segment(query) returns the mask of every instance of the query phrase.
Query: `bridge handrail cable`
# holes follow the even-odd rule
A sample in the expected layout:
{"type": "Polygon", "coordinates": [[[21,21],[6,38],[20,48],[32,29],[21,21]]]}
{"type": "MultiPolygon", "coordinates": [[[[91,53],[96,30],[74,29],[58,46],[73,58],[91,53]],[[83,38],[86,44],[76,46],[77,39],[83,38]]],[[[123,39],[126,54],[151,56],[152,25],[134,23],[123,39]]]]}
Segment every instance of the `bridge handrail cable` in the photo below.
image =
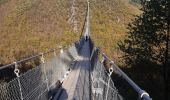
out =
{"type": "Polygon", "coordinates": [[[46,55],[52,52],[55,52],[58,48],[54,49],[52,49],[46,52],[35,55],[21,60],[14,62],[10,64],[5,65],[1,67],[0,66],[0,70],[1,70],[11,67],[15,67],[16,62],[18,64],[32,60],[37,59],[37,58],[43,56],[41,55],[46,55]]]}
{"type": "Polygon", "coordinates": [[[147,92],[143,90],[134,82],[119,68],[110,58],[106,56],[107,55],[103,53],[102,55],[106,61],[107,59],[119,73],[122,77],[124,79],[130,84],[135,91],[139,94],[139,98],[141,99],[148,100],[152,100],[147,92]]]}

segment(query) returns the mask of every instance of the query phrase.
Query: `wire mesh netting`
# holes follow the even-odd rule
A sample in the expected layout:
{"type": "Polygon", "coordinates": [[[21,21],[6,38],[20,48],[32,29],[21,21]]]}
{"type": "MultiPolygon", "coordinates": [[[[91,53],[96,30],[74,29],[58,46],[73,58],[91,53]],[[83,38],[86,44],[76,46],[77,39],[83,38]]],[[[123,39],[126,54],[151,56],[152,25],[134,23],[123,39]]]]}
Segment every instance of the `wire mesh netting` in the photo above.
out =
{"type": "Polygon", "coordinates": [[[91,80],[92,94],[92,99],[95,100],[123,100],[123,99],[116,88],[111,78],[111,74],[109,74],[109,73],[106,69],[103,64],[98,58],[98,55],[96,50],[95,52],[94,50],[93,55],[91,59],[93,63],[92,64],[91,80]]]}
{"type": "Polygon", "coordinates": [[[26,72],[19,75],[11,81],[7,83],[3,84],[0,83],[0,100],[48,100],[52,98],[54,98],[53,97],[57,91],[61,83],[60,81],[62,81],[65,77],[67,74],[67,73],[72,67],[74,63],[74,60],[73,55],[78,53],[77,48],[76,50],[75,45],[74,45],[67,50],[66,50],[61,53],[60,52],[60,56],[53,56],[52,58],[36,67],[26,72]]]}

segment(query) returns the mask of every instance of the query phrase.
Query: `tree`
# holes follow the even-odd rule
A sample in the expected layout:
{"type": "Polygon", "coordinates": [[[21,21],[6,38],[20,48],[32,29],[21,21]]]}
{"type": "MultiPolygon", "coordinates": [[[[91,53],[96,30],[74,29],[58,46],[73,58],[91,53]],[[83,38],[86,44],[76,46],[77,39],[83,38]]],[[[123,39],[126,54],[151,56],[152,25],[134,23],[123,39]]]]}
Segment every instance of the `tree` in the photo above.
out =
{"type": "Polygon", "coordinates": [[[170,75],[170,32],[169,34],[170,30],[170,2],[167,1],[166,9],[167,15],[167,27],[166,42],[166,47],[165,56],[164,71],[164,75],[165,89],[165,96],[167,96],[167,98],[165,99],[169,100],[170,98],[169,96],[170,92],[169,87],[170,89],[170,79],[169,81],[170,75]]]}
{"type": "MultiPolygon", "coordinates": [[[[123,42],[119,43],[119,45],[120,49],[124,52],[124,56],[123,57],[125,60],[126,64],[135,67],[139,65],[141,65],[143,68],[144,66],[142,66],[145,62],[145,66],[147,63],[148,67],[146,71],[146,72],[153,71],[155,70],[156,66],[154,67],[151,65],[156,65],[161,66],[165,65],[165,60],[166,62],[167,57],[165,56],[167,48],[167,30],[169,29],[168,24],[168,13],[167,11],[169,7],[168,6],[168,0],[154,0],[146,1],[142,0],[142,6],[141,10],[144,12],[139,16],[136,16],[136,19],[131,23],[130,23],[128,27],[129,31],[127,37],[123,42]]],[[[166,81],[164,77],[165,83],[167,83],[167,75],[166,77],[166,81]]],[[[164,67],[160,67],[160,72],[163,68],[164,67]]],[[[165,68],[163,73],[165,73],[165,68]]]]}

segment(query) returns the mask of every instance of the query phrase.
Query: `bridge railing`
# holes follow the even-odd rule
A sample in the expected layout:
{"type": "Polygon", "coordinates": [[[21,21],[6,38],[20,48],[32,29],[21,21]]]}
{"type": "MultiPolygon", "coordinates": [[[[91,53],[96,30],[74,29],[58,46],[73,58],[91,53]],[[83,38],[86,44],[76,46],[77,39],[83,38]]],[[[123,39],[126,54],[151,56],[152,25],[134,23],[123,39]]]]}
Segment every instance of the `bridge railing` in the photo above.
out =
{"type": "MultiPolygon", "coordinates": [[[[60,51],[60,55],[56,56],[56,50],[58,49],[53,49],[47,52],[36,55],[29,58],[24,59],[19,61],[17,61],[11,64],[0,67],[0,72],[8,68],[13,68],[14,70],[14,72],[13,72],[16,76],[17,77],[8,82],[5,82],[1,83],[0,81],[0,100],[48,100],[52,98],[58,90],[62,82],[68,74],[74,65],[75,56],[79,54],[78,53],[81,47],[83,39],[77,45],[76,47],[76,44],[73,44],[72,46],[65,50],[61,49],[60,51]],[[34,60],[38,60],[39,64],[35,67],[25,72],[21,72],[20,67],[23,63],[26,63],[32,61],[36,61],[34,60]],[[50,55],[51,53],[51,59],[50,57],[47,61],[47,56],[50,55]]],[[[24,67],[26,66],[21,66],[24,67]]]]}
{"type": "Polygon", "coordinates": [[[103,61],[100,61],[98,54],[98,49],[94,49],[92,53],[91,60],[91,67],[92,65],[91,74],[91,87],[92,91],[91,96],[92,100],[123,100],[122,96],[119,93],[119,92],[115,86],[113,81],[112,80],[112,76],[111,78],[112,71],[110,71],[108,72],[104,66],[103,61]]]}
{"type": "Polygon", "coordinates": [[[118,67],[115,63],[113,63],[115,62],[110,59],[103,53],[102,55],[103,57],[103,61],[107,60],[107,62],[108,60],[111,66],[109,69],[109,71],[113,71],[114,72],[120,76],[127,81],[128,85],[129,83],[131,87],[138,93],[139,97],[139,99],[144,100],[152,100],[147,92],[143,90],[134,82],[118,67]]]}
{"type": "Polygon", "coordinates": [[[111,75],[112,75],[112,73],[118,74],[118,76],[120,76],[127,81],[127,82],[139,95],[139,99],[144,100],[152,100],[147,92],[143,90],[127,76],[116,64],[103,53],[104,54],[101,54],[102,59],[100,62],[100,58],[101,59],[99,55],[100,55],[99,50],[98,48],[94,48],[91,56],[91,60],[92,72],[91,76],[92,80],[92,99],[103,100],[113,100],[111,99],[117,100],[121,100],[123,99],[119,92],[116,88],[112,79],[113,79],[111,75]],[[106,63],[107,62],[109,63],[106,63]]]}

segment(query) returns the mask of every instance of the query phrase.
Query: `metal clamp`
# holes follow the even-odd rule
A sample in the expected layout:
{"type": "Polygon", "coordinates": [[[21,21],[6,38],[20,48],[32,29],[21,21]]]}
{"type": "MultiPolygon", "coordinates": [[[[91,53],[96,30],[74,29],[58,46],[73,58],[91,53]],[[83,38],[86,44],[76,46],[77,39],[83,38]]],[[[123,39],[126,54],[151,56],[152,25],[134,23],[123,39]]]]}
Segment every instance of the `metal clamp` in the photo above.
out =
{"type": "Polygon", "coordinates": [[[113,67],[109,68],[109,72],[108,76],[109,74],[109,79],[107,84],[108,88],[107,86],[106,98],[105,100],[107,100],[109,91],[110,84],[111,76],[113,72],[113,68],[111,68],[113,67]]]}
{"type": "Polygon", "coordinates": [[[44,63],[45,63],[45,60],[44,55],[45,54],[41,53],[41,62],[44,63]]]}
{"type": "Polygon", "coordinates": [[[56,57],[57,56],[56,53],[55,48],[54,50],[54,56],[56,57]]]}
{"type": "Polygon", "coordinates": [[[110,68],[109,69],[109,76],[111,76],[114,70],[112,67],[110,68]]]}
{"type": "Polygon", "coordinates": [[[149,98],[149,95],[146,91],[142,90],[140,92],[139,90],[139,95],[141,99],[142,99],[144,95],[148,96],[149,98]]]}
{"type": "Polygon", "coordinates": [[[16,74],[19,87],[20,93],[20,99],[23,100],[24,100],[22,90],[20,79],[20,74],[19,76],[20,70],[19,71],[18,66],[17,62],[14,62],[15,66],[14,73],[16,74]]]}
{"type": "Polygon", "coordinates": [[[115,64],[114,61],[110,61],[110,65],[114,72],[114,73],[120,77],[122,76],[120,72],[118,70],[114,65],[115,64]]]}
{"type": "Polygon", "coordinates": [[[61,47],[60,52],[60,54],[63,54],[64,51],[61,47]]]}
{"type": "Polygon", "coordinates": [[[102,57],[101,63],[104,63],[105,59],[106,61],[105,57],[102,57]]]}
{"type": "Polygon", "coordinates": [[[20,71],[19,71],[17,62],[14,62],[15,66],[14,73],[15,73],[18,78],[19,76],[20,71]]]}
{"type": "Polygon", "coordinates": [[[114,61],[110,61],[110,64],[114,64],[114,61]]]}

